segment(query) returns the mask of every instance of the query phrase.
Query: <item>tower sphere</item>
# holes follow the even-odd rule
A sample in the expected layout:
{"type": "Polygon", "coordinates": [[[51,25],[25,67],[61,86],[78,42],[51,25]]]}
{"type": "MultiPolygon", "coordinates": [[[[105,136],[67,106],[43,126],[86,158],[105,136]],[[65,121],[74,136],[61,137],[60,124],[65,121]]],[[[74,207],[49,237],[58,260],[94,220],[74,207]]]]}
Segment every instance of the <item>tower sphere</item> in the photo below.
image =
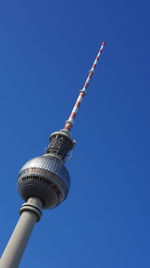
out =
{"type": "Polygon", "coordinates": [[[43,202],[43,208],[45,209],[50,208],[54,208],[66,199],[70,186],[70,178],[69,174],[62,161],[59,159],[49,155],[50,154],[45,154],[45,155],[34,158],[28,161],[21,169],[19,173],[17,185],[18,185],[18,190],[22,198],[26,201],[31,197],[36,197],[40,198],[43,202]]]}

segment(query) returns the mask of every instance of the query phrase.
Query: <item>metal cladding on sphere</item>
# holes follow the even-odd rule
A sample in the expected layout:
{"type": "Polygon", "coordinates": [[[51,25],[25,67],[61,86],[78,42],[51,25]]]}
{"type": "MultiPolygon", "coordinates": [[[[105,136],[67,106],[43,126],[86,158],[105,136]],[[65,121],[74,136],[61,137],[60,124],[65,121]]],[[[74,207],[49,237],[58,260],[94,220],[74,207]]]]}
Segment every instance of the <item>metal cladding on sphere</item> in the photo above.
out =
{"type": "Polygon", "coordinates": [[[46,154],[47,155],[40,156],[32,159],[25,164],[20,171],[18,178],[18,190],[22,198],[26,201],[30,198],[34,196],[40,198],[43,202],[43,208],[45,209],[49,208],[53,208],[60,204],[60,203],[66,199],[70,186],[70,178],[69,174],[67,170],[63,164],[63,162],[56,158],[46,154]]]}

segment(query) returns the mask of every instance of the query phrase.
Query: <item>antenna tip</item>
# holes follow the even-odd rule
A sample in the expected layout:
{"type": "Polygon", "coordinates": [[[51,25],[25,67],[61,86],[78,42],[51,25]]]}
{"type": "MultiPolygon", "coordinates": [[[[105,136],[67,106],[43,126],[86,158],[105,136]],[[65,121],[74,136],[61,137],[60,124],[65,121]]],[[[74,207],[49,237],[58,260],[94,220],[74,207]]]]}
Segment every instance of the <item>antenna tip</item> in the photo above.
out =
{"type": "Polygon", "coordinates": [[[102,44],[103,46],[106,45],[106,41],[103,41],[102,44]]]}

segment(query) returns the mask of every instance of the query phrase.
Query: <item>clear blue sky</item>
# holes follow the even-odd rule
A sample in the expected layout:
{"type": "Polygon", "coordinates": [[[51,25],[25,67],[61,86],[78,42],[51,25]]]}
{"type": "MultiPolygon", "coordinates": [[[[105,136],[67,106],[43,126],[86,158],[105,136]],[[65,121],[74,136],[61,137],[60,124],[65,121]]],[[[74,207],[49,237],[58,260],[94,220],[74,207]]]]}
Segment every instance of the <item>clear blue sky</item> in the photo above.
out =
{"type": "Polygon", "coordinates": [[[150,39],[149,28],[150,24],[149,1],[121,0],[107,1],[94,0],[58,1],[40,0],[20,1],[1,0],[0,5],[0,122],[1,127],[0,136],[1,191],[0,200],[1,219],[0,224],[0,254],[1,254],[19,217],[18,212],[22,202],[16,190],[16,180],[19,169],[28,160],[43,153],[45,147],[48,143],[48,138],[51,132],[61,129],[70,112],[78,93],[81,88],[102,41],[106,40],[107,44],[89,88],[88,93],[76,121],[72,134],[77,141],[77,145],[72,160],[67,164],[72,180],[72,185],[68,199],[60,206],[54,210],[45,211],[40,223],[36,225],[20,266],[22,268],[32,267],[73,268],[81,267],[92,268],[150,268],[150,262],[150,159],[150,127],[149,123],[150,113],[150,51],[150,39]]]}

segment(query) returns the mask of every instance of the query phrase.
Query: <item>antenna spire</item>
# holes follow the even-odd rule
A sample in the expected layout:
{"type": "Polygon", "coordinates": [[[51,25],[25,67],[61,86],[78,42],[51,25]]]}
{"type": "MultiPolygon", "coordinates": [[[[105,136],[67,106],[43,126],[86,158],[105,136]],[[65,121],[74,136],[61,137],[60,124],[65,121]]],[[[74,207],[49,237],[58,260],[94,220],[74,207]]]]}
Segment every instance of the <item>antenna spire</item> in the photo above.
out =
{"type": "Polygon", "coordinates": [[[77,114],[79,108],[82,102],[84,97],[86,94],[86,90],[92,77],[94,73],[94,71],[100,58],[100,56],[104,47],[106,44],[106,42],[102,42],[101,46],[97,55],[91,69],[90,70],[84,85],[82,89],[81,89],[78,97],[71,113],[68,119],[65,123],[64,130],[65,128],[65,130],[70,132],[72,127],[73,127],[74,123],[74,120],[77,114]]]}

